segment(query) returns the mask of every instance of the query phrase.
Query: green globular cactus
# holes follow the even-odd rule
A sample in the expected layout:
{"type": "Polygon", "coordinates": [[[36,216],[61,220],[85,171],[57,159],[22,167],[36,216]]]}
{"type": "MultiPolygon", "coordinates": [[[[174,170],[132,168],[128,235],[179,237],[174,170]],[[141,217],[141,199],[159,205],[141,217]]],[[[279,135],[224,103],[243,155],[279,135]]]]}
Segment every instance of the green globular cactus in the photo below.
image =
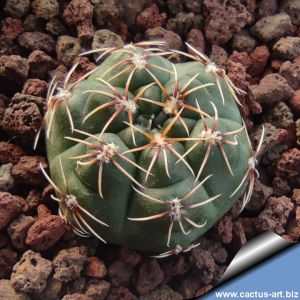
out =
{"type": "Polygon", "coordinates": [[[145,251],[160,253],[157,257],[163,257],[182,251],[187,251],[196,246],[195,241],[223,216],[244,192],[244,206],[251,196],[254,180],[256,159],[237,105],[238,99],[235,92],[242,93],[232,83],[222,70],[218,68],[205,56],[189,46],[194,55],[174,50],[164,51],[159,48],[164,42],[142,42],[119,48],[107,48],[91,51],[87,53],[100,53],[101,64],[76,82],[69,83],[76,64],[70,71],[61,87],[52,80],[47,99],[47,111],[45,119],[47,153],[49,161],[51,177],[42,170],[57,194],[51,198],[59,202],[61,216],[73,226],[75,232],[83,237],[93,235],[103,241],[145,251]],[[187,56],[192,61],[174,64],[166,58],[175,53],[187,56]]]}

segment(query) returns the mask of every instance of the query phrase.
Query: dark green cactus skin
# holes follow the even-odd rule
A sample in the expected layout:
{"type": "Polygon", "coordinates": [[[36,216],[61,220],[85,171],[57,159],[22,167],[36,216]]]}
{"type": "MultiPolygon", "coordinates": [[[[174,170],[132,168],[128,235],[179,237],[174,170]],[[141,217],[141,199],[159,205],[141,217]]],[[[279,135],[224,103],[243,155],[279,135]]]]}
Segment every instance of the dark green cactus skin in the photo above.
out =
{"type": "MultiPolygon", "coordinates": [[[[184,249],[188,247],[222,217],[240,197],[246,187],[246,180],[235,195],[231,196],[243,179],[247,170],[251,149],[245,128],[235,134],[222,137],[227,141],[233,141],[236,135],[237,145],[222,144],[233,173],[231,174],[217,145],[213,144],[210,154],[199,179],[195,183],[195,179],[207,150],[207,142],[198,145],[185,159],[193,170],[195,176],[182,161],[176,163],[179,159],[170,151],[166,151],[170,178],[167,174],[163,152],[160,153],[147,180],[145,172],[140,170],[122,158],[115,156],[114,160],[145,188],[138,186],[111,162],[103,164],[102,185],[103,200],[98,193],[98,177],[99,163],[85,166],[76,164],[78,160],[70,158],[95,151],[84,144],[65,138],[70,137],[79,139],[99,145],[96,139],[72,130],[66,109],[68,105],[75,128],[98,137],[102,129],[116,110],[115,105],[98,111],[85,121],[87,114],[100,105],[113,101],[109,96],[87,91],[96,89],[112,94],[112,88],[97,79],[101,78],[106,81],[132,64],[131,60],[107,72],[107,70],[123,59],[130,59],[130,55],[121,51],[116,51],[111,53],[89,77],[70,88],[70,96],[67,103],[63,102],[56,106],[49,135],[46,139],[47,151],[50,167],[51,179],[62,192],[75,196],[80,205],[98,219],[106,223],[109,227],[99,224],[82,212],[81,216],[97,234],[107,242],[135,249],[157,253],[167,251],[179,245],[184,249]],[[143,218],[159,214],[168,210],[168,205],[149,200],[134,190],[133,186],[144,194],[166,201],[177,198],[181,199],[195,188],[207,175],[212,175],[192,195],[184,204],[188,205],[202,202],[216,195],[221,195],[205,205],[188,210],[188,218],[198,224],[206,224],[201,228],[197,228],[183,219],[182,223],[188,234],[184,234],[175,219],[169,246],[167,246],[168,232],[171,220],[170,214],[156,219],[141,221],[131,220],[127,218],[143,218]],[[60,159],[67,185],[65,185],[60,164],[60,159]]],[[[215,114],[213,106],[210,102],[214,103],[218,113],[217,131],[224,133],[242,129],[243,123],[237,105],[225,80],[219,75],[219,80],[224,97],[225,103],[216,84],[215,75],[207,71],[207,66],[197,61],[175,64],[177,73],[179,90],[194,76],[199,73],[186,90],[208,83],[215,84],[192,92],[184,99],[184,103],[196,108],[195,99],[199,103],[201,110],[210,116],[202,119],[199,113],[186,109],[182,110],[181,117],[189,129],[189,138],[199,136],[207,123],[208,129],[213,126],[215,114]]],[[[108,127],[100,138],[106,142],[115,144],[119,153],[148,144],[150,140],[139,131],[133,129],[136,142],[134,146],[127,113],[125,109],[108,127]]],[[[152,116],[152,129],[163,130],[175,115],[165,113],[162,107],[139,99],[134,115],[134,126],[151,133],[146,127],[149,123],[152,116]]],[[[152,76],[144,69],[134,71],[129,88],[129,98],[132,99],[141,89],[149,84],[155,83],[143,93],[142,97],[165,103],[166,97],[152,76]]],[[[174,91],[175,75],[172,62],[162,56],[154,55],[147,60],[148,68],[170,95],[174,91]],[[164,71],[151,65],[155,65],[170,71],[164,71]]],[[[149,148],[124,155],[147,171],[156,152],[156,148],[149,148]]],[[[132,68],[108,82],[123,95],[128,77],[132,68]]],[[[168,133],[168,138],[177,137],[187,137],[186,130],[178,118],[168,133]]],[[[57,198],[61,198],[60,208],[62,213],[74,227],[79,228],[74,219],[74,213],[63,201],[61,194],[57,193],[57,198]]],[[[197,142],[192,140],[172,142],[172,146],[181,156],[197,142]]],[[[45,124],[49,127],[53,106],[47,113],[45,124]]],[[[138,51],[143,55],[145,49],[132,47],[131,51],[138,51]]],[[[92,233],[84,223],[80,221],[83,228],[88,232],[92,233]]]]}

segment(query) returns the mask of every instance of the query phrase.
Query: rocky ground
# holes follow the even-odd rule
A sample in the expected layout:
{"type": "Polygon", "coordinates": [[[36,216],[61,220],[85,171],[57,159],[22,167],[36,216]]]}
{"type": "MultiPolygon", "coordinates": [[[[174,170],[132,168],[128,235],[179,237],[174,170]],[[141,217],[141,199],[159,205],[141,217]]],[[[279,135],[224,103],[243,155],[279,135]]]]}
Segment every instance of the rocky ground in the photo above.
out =
{"type": "Polygon", "coordinates": [[[0,2],[0,193],[0,300],[58,300],[140,299],[145,300],[187,299],[204,294],[214,286],[239,248],[249,239],[262,231],[269,230],[276,232],[292,242],[299,241],[300,227],[300,2],[296,0],[227,0],[153,0],[89,0],[8,0],[0,2]],[[239,203],[225,216],[200,240],[201,245],[188,253],[161,260],[128,249],[104,245],[93,239],[84,239],[76,237],[68,226],[56,215],[57,206],[48,198],[52,191],[40,173],[38,166],[40,162],[47,169],[44,144],[40,143],[36,152],[32,150],[33,139],[43,120],[48,83],[54,75],[62,79],[69,67],[76,61],[80,67],[76,70],[75,77],[95,67],[93,57],[77,58],[79,53],[88,49],[107,46],[120,46],[127,42],[145,40],[164,39],[170,48],[185,50],[185,41],[209,55],[215,63],[227,70],[228,75],[237,86],[248,93],[239,99],[243,104],[241,112],[245,119],[255,149],[261,136],[262,124],[267,130],[261,153],[259,170],[260,176],[256,181],[252,200],[241,215],[239,203]]]}

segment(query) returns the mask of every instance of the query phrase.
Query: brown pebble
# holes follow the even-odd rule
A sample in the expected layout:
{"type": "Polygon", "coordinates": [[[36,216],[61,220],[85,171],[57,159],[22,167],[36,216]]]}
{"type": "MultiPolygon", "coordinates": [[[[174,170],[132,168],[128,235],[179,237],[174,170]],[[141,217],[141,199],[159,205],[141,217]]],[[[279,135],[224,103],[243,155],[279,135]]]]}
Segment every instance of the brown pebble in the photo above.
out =
{"type": "Polygon", "coordinates": [[[118,256],[120,260],[134,267],[141,262],[141,257],[139,253],[133,250],[126,248],[125,249],[124,247],[120,249],[119,254],[118,256]]]}
{"type": "Polygon", "coordinates": [[[138,276],[136,284],[136,289],[140,295],[144,295],[153,290],[164,281],[164,275],[156,259],[149,259],[145,261],[144,261],[139,270],[138,276]]]}
{"type": "Polygon", "coordinates": [[[8,225],[22,210],[26,203],[24,199],[23,198],[19,196],[13,195],[7,192],[1,192],[0,190],[0,230],[1,230],[5,229],[8,225]]]}
{"type": "Polygon", "coordinates": [[[86,267],[85,273],[86,275],[91,277],[102,278],[106,276],[107,272],[107,270],[104,262],[97,257],[95,256],[90,256],[92,257],[88,257],[88,263],[86,267]]]}
{"type": "Polygon", "coordinates": [[[45,184],[45,178],[42,176],[40,168],[40,164],[45,169],[49,168],[47,162],[45,158],[41,156],[23,156],[20,160],[13,168],[12,174],[14,178],[18,181],[22,183],[27,184],[34,186],[38,186],[45,184]]]}
{"type": "Polygon", "coordinates": [[[22,93],[25,94],[41,97],[43,97],[45,98],[47,94],[48,84],[47,82],[39,79],[27,79],[23,87],[22,93]]]}
{"type": "Polygon", "coordinates": [[[0,141],[0,163],[3,164],[11,163],[15,164],[19,161],[21,157],[25,155],[25,153],[20,146],[10,143],[2,141],[0,141]]]}
{"type": "Polygon", "coordinates": [[[144,29],[146,29],[153,28],[158,26],[162,26],[162,25],[164,21],[167,17],[166,13],[162,13],[160,14],[158,7],[154,2],[153,4],[145,9],[138,15],[137,20],[137,25],[144,29]]]}
{"type": "Polygon", "coordinates": [[[58,216],[54,215],[51,215],[44,218],[37,220],[30,228],[27,235],[26,242],[30,247],[36,251],[45,251],[51,247],[61,238],[64,233],[66,229],[66,224],[64,220],[58,216]]]}

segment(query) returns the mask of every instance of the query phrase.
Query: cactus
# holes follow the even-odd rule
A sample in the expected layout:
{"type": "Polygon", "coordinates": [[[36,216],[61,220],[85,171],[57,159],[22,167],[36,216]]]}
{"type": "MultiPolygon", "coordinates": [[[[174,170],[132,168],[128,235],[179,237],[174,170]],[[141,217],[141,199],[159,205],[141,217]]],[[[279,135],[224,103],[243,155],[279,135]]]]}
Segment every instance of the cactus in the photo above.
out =
{"type": "Polygon", "coordinates": [[[47,110],[45,118],[46,141],[51,177],[43,170],[44,174],[55,190],[54,200],[58,202],[60,215],[71,224],[78,235],[86,237],[92,235],[103,241],[145,251],[161,253],[155,257],[164,257],[191,249],[196,246],[195,241],[223,216],[244,192],[244,206],[251,197],[256,170],[257,154],[253,151],[238,108],[239,103],[236,95],[243,92],[234,86],[225,73],[205,56],[189,45],[192,55],[174,50],[166,51],[160,49],[164,42],[142,42],[119,48],[106,48],[90,51],[84,54],[98,54],[103,63],[74,83],[69,82],[76,65],[71,69],[62,85],[51,82],[47,98],[47,110]],[[174,54],[188,57],[192,61],[174,64],[167,58],[174,54]]]}

